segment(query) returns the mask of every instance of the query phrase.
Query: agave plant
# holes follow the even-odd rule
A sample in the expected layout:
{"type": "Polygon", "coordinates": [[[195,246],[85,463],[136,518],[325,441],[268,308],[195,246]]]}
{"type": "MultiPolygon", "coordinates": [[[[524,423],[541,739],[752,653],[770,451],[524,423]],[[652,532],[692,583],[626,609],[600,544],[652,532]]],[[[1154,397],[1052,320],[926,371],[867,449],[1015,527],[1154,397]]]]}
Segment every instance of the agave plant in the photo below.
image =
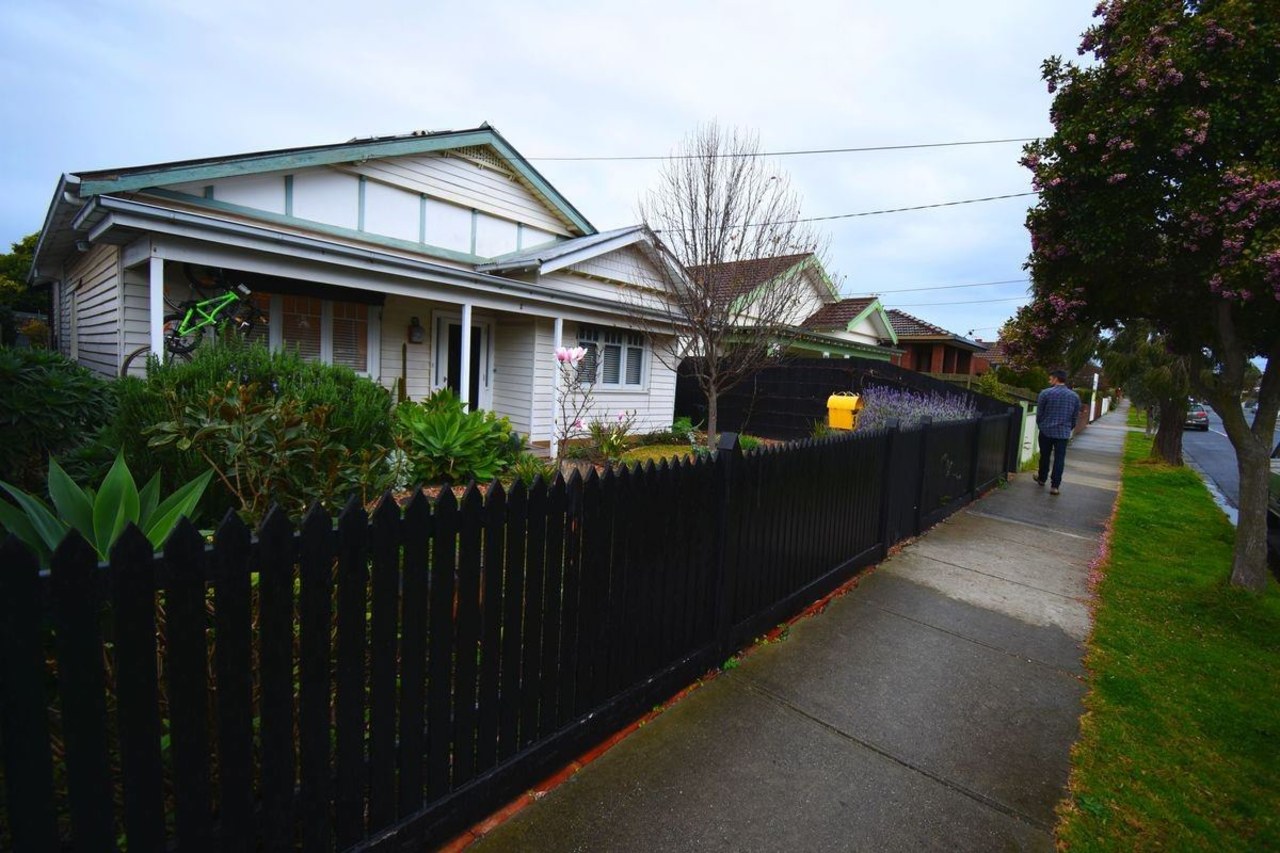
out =
{"type": "Polygon", "coordinates": [[[206,471],[161,501],[158,472],[139,492],[122,454],[118,456],[97,491],[78,487],[51,456],[49,463],[48,484],[53,509],[37,498],[8,483],[0,481],[0,487],[12,497],[17,507],[0,499],[0,526],[17,537],[36,554],[42,567],[48,567],[52,553],[73,528],[93,547],[103,561],[108,559],[111,548],[129,523],[135,523],[158,551],[180,518],[193,512],[210,481],[213,471],[206,471]]]}

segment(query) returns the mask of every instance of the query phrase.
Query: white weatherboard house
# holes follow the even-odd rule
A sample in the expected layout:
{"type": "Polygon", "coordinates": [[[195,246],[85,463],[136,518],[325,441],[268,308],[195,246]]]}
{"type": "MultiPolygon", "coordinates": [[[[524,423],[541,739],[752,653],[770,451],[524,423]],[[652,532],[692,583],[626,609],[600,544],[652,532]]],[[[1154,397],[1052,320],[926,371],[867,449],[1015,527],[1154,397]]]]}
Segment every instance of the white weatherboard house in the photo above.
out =
{"type": "Polygon", "coordinates": [[[650,232],[639,226],[600,233],[495,130],[484,124],[477,129],[361,139],[346,143],[64,175],[59,182],[36,249],[32,281],[52,283],[55,309],[54,328],[60,350],[96,372],[115,377],[128,353],[145,346],[160,353],[166,307],[191,297],[190,270],[223,269],[229,281],[246,283],[268,320],[263,339],[273,347],[296,348],[309,358],[346,365],[393,388],[401,379],[411,400],[447,385],[469,404],[498,412],[534,441],[550,441],[558,380],[553,348],[580,344],[596,350],[594,392],[599,416],[634,409],[639,430],[671,424],[676,375],[653,356],[643,330],[663,315],[649,307],[665,293],[656,265],[663,262],[650,232]]]}

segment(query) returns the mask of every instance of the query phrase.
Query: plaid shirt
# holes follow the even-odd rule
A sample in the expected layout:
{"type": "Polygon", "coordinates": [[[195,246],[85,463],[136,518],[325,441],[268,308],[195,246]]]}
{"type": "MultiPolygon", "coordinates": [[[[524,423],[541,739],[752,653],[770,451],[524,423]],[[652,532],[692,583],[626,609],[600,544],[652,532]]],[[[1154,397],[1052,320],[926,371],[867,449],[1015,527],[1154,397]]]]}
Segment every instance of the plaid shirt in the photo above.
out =
{"type": "Polygon", "coordinates": [[[1060,439],[1070,438],[1077,421],[1081,405],[1080,399],[1076,392],[1064,385],[1055,385],[1047,388],[1038,394],[1036,420],[1041,433],[1049,438],[1060,439]]]}

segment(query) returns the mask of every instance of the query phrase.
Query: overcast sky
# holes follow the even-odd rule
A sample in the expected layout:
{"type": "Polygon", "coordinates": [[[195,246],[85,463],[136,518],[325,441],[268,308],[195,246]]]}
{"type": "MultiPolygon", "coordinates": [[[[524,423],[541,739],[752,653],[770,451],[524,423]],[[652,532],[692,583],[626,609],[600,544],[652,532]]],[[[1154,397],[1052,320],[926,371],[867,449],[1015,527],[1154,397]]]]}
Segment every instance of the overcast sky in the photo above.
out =
{"type": "MultiPolygon", "coordinates": [[[[40,227],[60,173],[345,141],[353,137],[492,124],[600,230],[635,223],[637,198],[655,181],[657,161],[566,161],[539,158],[665,155],[708,119],[757,131],[764,151],[906,145],[1031,137],[1049,134],[1049,96],[1039,75],[1041,61],[1054,53],[1072,57],[1096,0],[874,0],[543,2],[314,2],[143,0],[6,1],[0,20],[0,65],[10,118],[3,144],[0,240],[5,246],[40,227]]],[[[1025,294],[1024,260],[1030,247],[1023,224],[1028,197],[928,210],[846,218],[820,223],[830,242],[829,270],[847,295],[880,294],[884,302],[961,334],[991,339],[1025,294]],[[1014,279],[1010,285],[952,287],[1014,279]]],[[[822,217],[1029,192],[1029,174],[1018,165],[1019,143],[785,157],[777,160],[803,196],[805,216],[822,217]]]]}

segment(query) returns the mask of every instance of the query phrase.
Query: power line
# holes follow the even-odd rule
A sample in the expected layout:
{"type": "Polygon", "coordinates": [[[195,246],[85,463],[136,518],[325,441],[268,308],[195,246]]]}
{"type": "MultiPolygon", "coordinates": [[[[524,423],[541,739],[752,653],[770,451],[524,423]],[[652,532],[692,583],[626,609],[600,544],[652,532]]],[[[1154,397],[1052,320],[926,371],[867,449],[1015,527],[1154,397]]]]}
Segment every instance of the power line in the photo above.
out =
{"type": "MultiPolygon", "coordinates": [[[[1036,191],[1001,195],[931,204],[861,212],[805,218],[767,224],[787,224],[836,220],[868,216],[955,206],[1036,195],[1036,191]]],[[[762,223],[757,223],[747,227],[759,227],[762,223]]]]}
{"type": "Polygon", "coordinates": [[[530,161],[582,162],[587,161],[648,161],[717,158],[776,157],[906,150],[1032,142],[1037,138],[1009,138],[1001,139],[894,145],[791,150],[749,153],[641,155],[599,156],[569,156],[525,157],[530,161]]]}
{"type": "Polygon", "coordinates": [[[919,303],[895,304],[889,307],[895,308],[916,307],[926,307],[955,306],[981,304],[1005,302],[1028,300],[1031,297],[1025,296],[983,300],[925,303],[919,303]]]}
{"type": "MultiPolygon", "coordinates": [[[[773,225],[784,225],[845,219],[902,212],[932,209],[1038,195],[1036,192],[1017,193],[937,203],[923,205],[884,209],[852,213],[754,223],[733,227],[755,228],[773,225]]],[[[655,229],[653,233],[660,234],[667,233],[673,229],[655,229]]],[[[690,231],[699,230],[695,226],[677,230],[690,231]]]]}
{"type": "Polygon", "coordinates": [[[965,284],[925,287],[920,287],[892,290],[870,291],[874,295],[926,291],[968,288],[1024,283],[1028,283],[1030,279],[1021,279],[993,281],[965,284]]]}

